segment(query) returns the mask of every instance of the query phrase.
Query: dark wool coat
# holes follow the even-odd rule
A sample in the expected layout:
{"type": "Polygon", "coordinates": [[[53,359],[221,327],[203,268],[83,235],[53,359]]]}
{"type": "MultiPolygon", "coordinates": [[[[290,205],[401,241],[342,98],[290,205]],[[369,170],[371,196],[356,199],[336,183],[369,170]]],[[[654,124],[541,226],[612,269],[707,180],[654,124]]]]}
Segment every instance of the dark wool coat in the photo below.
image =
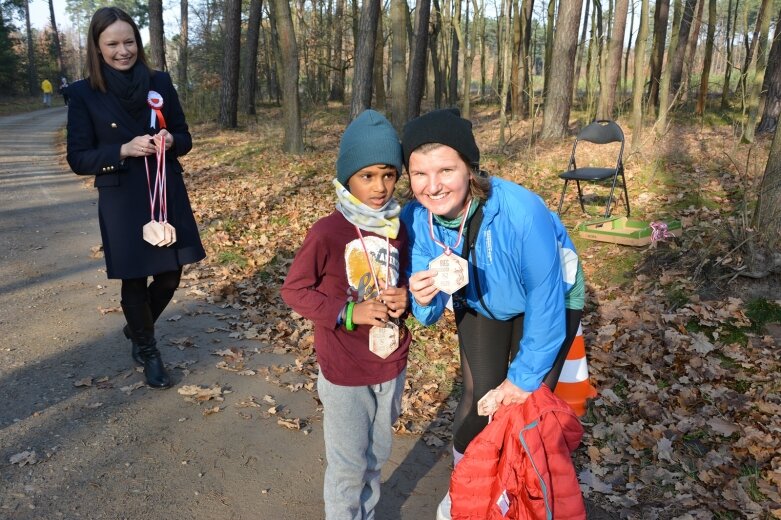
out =
{"type": "MultiPolygon", "coordinates": [[[[192,148],[192,141],[178,97],[168,73],[154,71],[150,78],[150,88],[163,96],[162,110],[168,131],[173,135],[174,144],[166,153],[166,166],[168,222],[176,228],[177,242],[167,247],[153,246],[142,239],[142,227],[151,220],[148,183],[144,158],[129,157],[120,162],[120,146],[140,135],[155,135],[159,130],[159,120],[155,129],[150,127],[151,109],[144,110],[139,119],[133,119],[113,94],[93,90],[86,79],[69,85],[69,97],[67,131],[67,160],[72,170],[79,175],[94,175],[99,194],[99,218],[108,278],[138,278],[179,269],[182,265],[195,262],[204,258],[205,254],[182,177],[182,167],[177,158],[186,154],[192,148]]],[[[156,161],[154,154],[147,157],[153,184],[156,161]]]]}

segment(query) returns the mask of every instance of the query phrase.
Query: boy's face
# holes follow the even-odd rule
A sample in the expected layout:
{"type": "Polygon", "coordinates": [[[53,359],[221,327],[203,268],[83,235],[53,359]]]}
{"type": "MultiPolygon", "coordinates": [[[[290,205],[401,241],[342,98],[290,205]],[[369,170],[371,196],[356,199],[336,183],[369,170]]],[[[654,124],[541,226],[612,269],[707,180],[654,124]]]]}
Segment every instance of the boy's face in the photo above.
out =
{"type": "Polygon", "coordinates": [[[390,165],[377,164],[365,167],[353,174],[348,181],[348,188],[352,195],[353,195],[364,204],[369,207],[376,210],[381,208],[392,198],[397,178],[397,173],[395,167],[390,165]]]}

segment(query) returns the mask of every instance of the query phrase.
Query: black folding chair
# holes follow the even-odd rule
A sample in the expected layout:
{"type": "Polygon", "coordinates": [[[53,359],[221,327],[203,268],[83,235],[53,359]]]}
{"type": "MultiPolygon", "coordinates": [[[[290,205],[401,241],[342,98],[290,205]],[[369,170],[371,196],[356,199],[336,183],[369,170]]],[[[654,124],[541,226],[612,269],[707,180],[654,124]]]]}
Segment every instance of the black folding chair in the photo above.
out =
{"type": "Polygon", "coordinates": [[[630,215],[629,200],[622,159],[624,147],[624,135],[620,127],[614,121],[606,120],[598,120],[589,124],[579,132],[574,143],[567,171],[562,173],[558,176],[565,181],[558,208],[558,214],[561,214],[565,194],[569,181],[575,181],[578,192],[578,198],[582,211],[586,213],[580,181],[597,182],[612,180],[610,194],[607,200],[605,212],[605,218],[609,217],[614,193],[620,175],[623,189],[627,216],[630,215]],[[585,141],[600,145],[604,145],[616,142],[620,142],[620,148],[614,167],[576,167],[576,149],[580,141],[585,141]]]}

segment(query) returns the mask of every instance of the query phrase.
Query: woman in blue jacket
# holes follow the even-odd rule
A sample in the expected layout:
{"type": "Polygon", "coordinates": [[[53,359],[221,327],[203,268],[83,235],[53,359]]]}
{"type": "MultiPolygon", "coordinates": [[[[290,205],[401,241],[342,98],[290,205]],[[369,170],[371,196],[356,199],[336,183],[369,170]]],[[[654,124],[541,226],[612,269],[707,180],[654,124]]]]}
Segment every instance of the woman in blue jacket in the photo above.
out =
{"type": "MultiPolygon", "coordinates": [[[[454,416],[454,463],[458,462],[469,443],[487,425],[487,418],[477,414],[477,401],[490,390],[495,389],[498,402],[504,404],[521,403],[544,382],[554,387],[561,368],[553,365],[565,341],[565,292],[578,285],[582,294],[582,277],[576,277],[578,261],[564,229],[536,194],[514,183],[490,177],[479,169],[480,154],[469,121],[461,118],[457,109],[436,110],[410,121],[404,128],[402,146],[414,200],[404,207],[401,217],[408,230],[411,247],[409,287],[413,314],[424,325],[432,324],[440,318],[451,296],[458,330],[463,384],[463,394],[454,416]]],[[[438,509],[437,519],[449,519],[449,499],[447,495],[438,509]]],[[[577,330],[580,315],[578,310],[572,334],[577,330]]],[[[565,351],[559,362],[561,366],[567,356],[565,351]]]]}
{"type": "Polygon", "coordinates": [[[169,74],[149,69],[137,25],[123,10],[113,7],[97,9],[88,28],[86,66],[88,78],[69,85],[67,136],[67,161],[76,174],[94,176],[99,196],[98,202],[99,220],[108,279],[122,279],[121,294],[123,312],[127,322],[124,333],[132,342],[132,356],[144,369],[146,381],[152,387],[167,388],[172,384],[156,347],[154,323],[170,301],[179,284],[183,265],[201,260],[205,255],[182,177],[182,168],[177,158],[186,154],[192,148],[192,139],[169,74]],[[151,220],[167,222],[176,232],[164,227],[161,240],[145,239],[144,228],[151,220]],[[153,277],[152,283],[147,285],[149,275],[153,277]]]}

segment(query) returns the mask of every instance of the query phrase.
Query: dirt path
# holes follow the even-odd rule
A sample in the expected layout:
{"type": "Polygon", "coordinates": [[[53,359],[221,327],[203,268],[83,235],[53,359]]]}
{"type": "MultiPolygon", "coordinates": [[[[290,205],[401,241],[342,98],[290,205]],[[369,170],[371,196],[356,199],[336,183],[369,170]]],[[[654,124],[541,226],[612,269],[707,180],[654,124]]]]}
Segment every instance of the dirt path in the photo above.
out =
{"type": "MultiPolygon", "coordinates": [[[[207,304],[188,295],[187,279],[158,324],[158,342],[176,383],[174,390],[156,391],[138,385],[144,378],[131,364],[128,341],[122,336],[117,282],[106,280],[102,258],[93,258],[90,249],[100,244],[95,190],[64,167],[55,146],[67,116],[64,107],[0,118],[0,518],[5,519],[295,519],[322,518],[321,486],[324,466],[320,412],[313,394],[304,390],[293,392],[264,376],[272,365],[293,363],[291,355],[280,355],[259,343],[233,340],[226,324],[235,319],[235,311],[207,304]],[[244,364],[256,374],[221,371],[214,351],[236,346],[253,353],[244,364]],[[277,424],[277,417],[266,413],[270,405],[241,407],[253,397],[261,404],[265,395],[272,396],[290,419],[306,419],[306,431],[289,430],[277,424]],[[218,386],[224,390],[222,402],[190,403],[176,391],[184,385],[218,386]],[[204,416],[204,411],[217,405],[221,411],[204,416]]],[[[386,468],[378,519],[431,519],[448,482],[447,458],[427,448],[414,437],[396,437],[392,461],[386,468]]]]}

